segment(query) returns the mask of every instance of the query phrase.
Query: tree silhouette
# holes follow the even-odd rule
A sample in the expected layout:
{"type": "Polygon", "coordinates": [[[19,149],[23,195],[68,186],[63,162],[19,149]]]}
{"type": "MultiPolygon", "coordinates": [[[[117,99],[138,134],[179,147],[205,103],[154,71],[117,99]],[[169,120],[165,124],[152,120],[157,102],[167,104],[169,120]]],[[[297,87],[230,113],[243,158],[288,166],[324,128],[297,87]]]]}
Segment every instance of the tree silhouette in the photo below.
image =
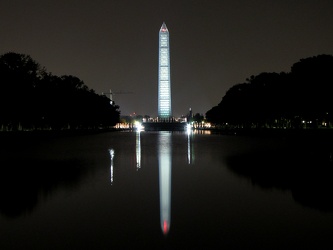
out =
{"type": "Polygon", "coordinates": [[[333,57],[330,55],[318,55],[318,56],[302,59],[291,66],[291,73],[269,73],[265,72],[247,79],[245,83],[236,84],[229,89],[219,104],[206,112],[206,119],[213,123],[226,126],[229,125],[236,127],[254,127],[258,128],[267,127],[292,128],[303,127],[317,127],[330,126],[333,114],[333,108],[330,102],[331,90],[333,83],[333,57]]]}
{"type": "Polygon", "coordinates": [[[110,103],[109,99],[103,95],[98,95],[91,89],[86,86],[83,81],[73,75],[56,76],[49,73],[29,56],[27,55],[10,52],[5,54],[0,57],[0,125],[2,130],[15,130],[54,129],[90,129],[103,128],[114,126],[119,120],[120,111],[118,106],[110,103]]]}

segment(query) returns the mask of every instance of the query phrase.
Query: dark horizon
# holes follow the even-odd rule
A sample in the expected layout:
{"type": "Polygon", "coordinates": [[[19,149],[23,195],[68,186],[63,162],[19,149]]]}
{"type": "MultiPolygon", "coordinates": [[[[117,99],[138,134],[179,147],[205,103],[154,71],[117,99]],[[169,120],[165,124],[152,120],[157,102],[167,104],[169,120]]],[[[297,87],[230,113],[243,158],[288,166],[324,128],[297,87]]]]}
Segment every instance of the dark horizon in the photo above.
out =
{"type": "MultiPolygon", "coordinates": [[[[333,128],[333,111],[330,105],[330,95],[333,76],[333,55],[321,55],[301,59],[292,65],[290,73],[270,73],[264,72],[247,78],[245,82],[233,85],[227,92],[218,105],[210,108],[204,115],[190,111],[180,119],[176,117],[162,117],[157,118],[144,115],[123,116],[125,120],[120,118],[121,108],[104,94],[100,95],[95,93],[94,89],[89,89],[80,79],[72,75],[62,76],[57,76],[47,71],[29,55],[13,53],[7,53],[0,56],[0,81],[1,85],[0,106],[0,123],[1,131],[66,130],[85,130],[108,129],[112,128],[119,122],[135,123],[133,121],[143,121],[143,117],[154,122],[181,122],[194,123],[198,125],[205,121],[224,129],[235,128],[264,128],[283,129],[306,128],[333,128]]],[[[176,129],[179,125],[174,124],[172,129],[176,129]]],[[[160,130],[162,125],[158,125],[160,130]]]]}

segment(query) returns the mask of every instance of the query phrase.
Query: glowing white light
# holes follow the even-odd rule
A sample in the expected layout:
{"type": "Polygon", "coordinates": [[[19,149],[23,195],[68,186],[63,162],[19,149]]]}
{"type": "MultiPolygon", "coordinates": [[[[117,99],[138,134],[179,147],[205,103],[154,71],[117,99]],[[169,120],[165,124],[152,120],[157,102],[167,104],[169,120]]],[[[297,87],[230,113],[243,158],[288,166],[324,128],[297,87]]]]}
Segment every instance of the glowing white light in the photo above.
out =
{"type": "Polygon", "coordinates": [[[134,127],[137,129],[135,130],[139,132],[144,130],[144,128],[140,122],[136,121],[135,120],[134,127]]]}

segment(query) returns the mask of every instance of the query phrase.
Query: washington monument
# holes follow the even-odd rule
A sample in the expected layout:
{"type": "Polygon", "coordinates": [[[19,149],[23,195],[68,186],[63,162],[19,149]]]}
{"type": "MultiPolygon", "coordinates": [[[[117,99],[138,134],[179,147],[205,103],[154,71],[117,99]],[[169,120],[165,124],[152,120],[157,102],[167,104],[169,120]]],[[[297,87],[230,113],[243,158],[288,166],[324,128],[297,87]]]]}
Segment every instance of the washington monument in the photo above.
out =
{"type": "Polygon", "coordinates": [[[171,91],[170,68],[170,59],[169,36],[169,32],[165,23],[163,22],[159,32],[159,57],[158,80],[158,117],[163,120],[164,119],[168,119],[172,117],[171,100],[171,91]]]}

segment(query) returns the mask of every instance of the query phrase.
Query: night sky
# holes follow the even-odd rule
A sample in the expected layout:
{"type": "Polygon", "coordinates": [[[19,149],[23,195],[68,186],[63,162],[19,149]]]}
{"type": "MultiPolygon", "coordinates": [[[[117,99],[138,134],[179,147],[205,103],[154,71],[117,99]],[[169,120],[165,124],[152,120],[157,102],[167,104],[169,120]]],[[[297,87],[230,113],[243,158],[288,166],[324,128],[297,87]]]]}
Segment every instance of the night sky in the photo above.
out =
{"type": "Polygon", "coordinates": [[[265,72],[289,72],[291,65],[300,59],[321,54],[333,54],[333,0],[274,1],[262,0],[242,1],[204,0],[196,1],[176,0],[172,1],[144,0],[111,0],[107,1],[61,0],[54,1],[36,0],[25,1],[0,0],[0,54],[11,52],[27,54],[55,75],[73,75],[83,80],[86,85],[97,93],[107,92],[112,88],[114,101],[119,105],[122,115],[133,113],[153,116],[157,116],[158,56],[158,33],[162,23],[166,22],[170,35],[172,106],[174,116],[179,116],[187,113],[190,107],[194,113],[204,113],[219,103],[227,90],[235,84],[244,82],[247,77],[265,72]]]}

